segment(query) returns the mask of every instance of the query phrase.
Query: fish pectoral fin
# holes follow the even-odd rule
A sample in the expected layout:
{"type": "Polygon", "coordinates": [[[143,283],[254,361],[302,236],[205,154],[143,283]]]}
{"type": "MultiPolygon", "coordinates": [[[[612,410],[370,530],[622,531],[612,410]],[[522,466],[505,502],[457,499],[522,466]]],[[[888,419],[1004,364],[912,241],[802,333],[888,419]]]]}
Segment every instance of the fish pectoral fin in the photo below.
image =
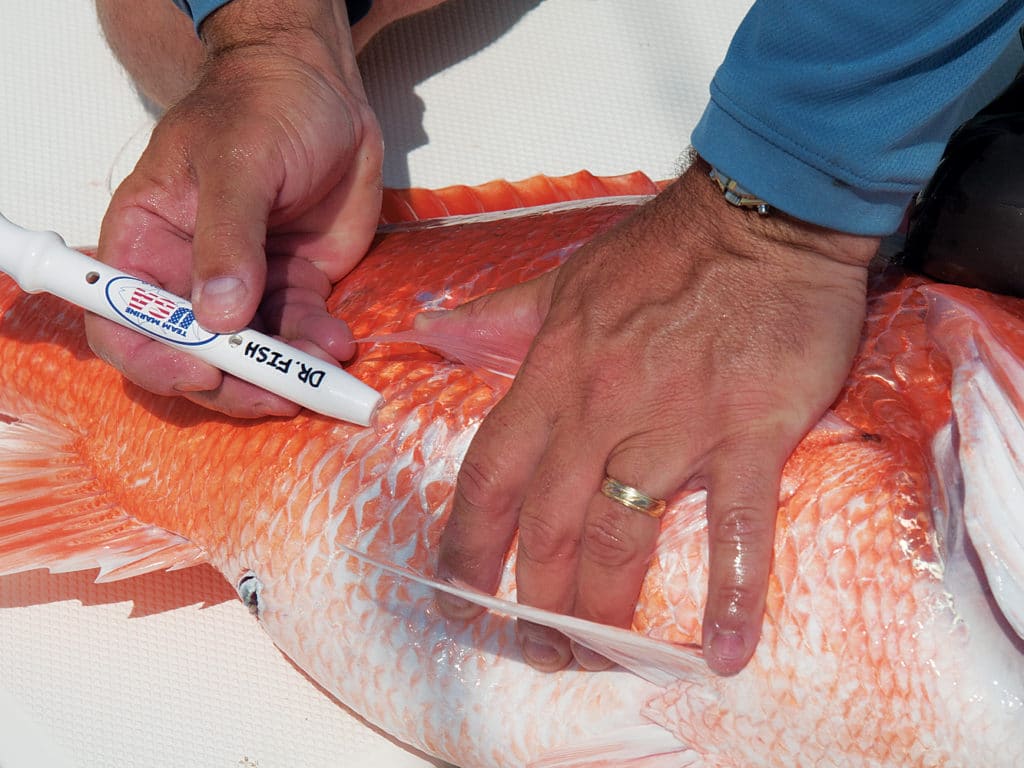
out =
{"type": "Polygon", "coordinates": [[[507,342],[498,334],[483,335],[479,334],[431,331],[408,329],[356,339],[357,343],[370,343],[382,345],[399,344],[413,344],[433,350],[447,360],[460,365],[465,365],[495,391],[505,391],[520,367],[525,351],[533,336],[526,340],[526,345],[507,342]]]}
{"type": "Polygon", "coordinates": [[[127,578],[156,570],[177,569],[205,562],[205,554],[187,539],[159,527],[141,523],[126,512],[98,484],[74,448],[75,436],[70,430],[42,416],[0,420],[0,576],[44,567],[54,573],[99,568],[98,582],[127,578]]]}
{"type": "Polygon", "coordinates": [[[633,673],[657,685],[664,686],[680,679],[695,682],[713,677],[698,649],[657,640],[632,631],[577,618],[506,600],[481,592],[466,585],[442,581],[425,576],[393,563],[385,562],[360,551],[341,545],[343,551],[363,562],[397,576],[458,597],[502,615],[523,619],[555,629],[576,642],[600,654],[633,673]]]}
{"type": "Polygon", "coordinates": [[[985,365],[961,366],[954,374],[952,399],[959,441],[959,463],[963,478],[963,512],[966,531],[979,557],[992,594],[1004,616],[1019,636],[1024,637],[1024,518],[1019,508],[1024,492],[1024,427],[1020,405],[1024,400],[1024,367],[1006,350],[992,344],[982,352],[985,365]]]}

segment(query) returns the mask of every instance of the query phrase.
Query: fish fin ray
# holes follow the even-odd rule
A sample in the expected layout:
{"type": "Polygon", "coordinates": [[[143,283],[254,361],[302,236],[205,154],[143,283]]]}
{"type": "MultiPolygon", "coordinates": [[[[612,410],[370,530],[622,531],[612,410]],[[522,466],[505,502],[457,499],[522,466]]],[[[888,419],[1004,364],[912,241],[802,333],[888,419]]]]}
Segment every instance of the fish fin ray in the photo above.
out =
{"type": "Polygon", "coordinates": [[[546,205],[559,202],[607,197],[646,195],[655,195],[662,186],[641,172],[605,177],[596,176],[585,170],[559,177],[540,175],[514,182],[498,180],[471,187],[459,185],[434,190],[418,189],[384,189],[380,221],[382,225],[458,215],[483,213],[546,205]]]}
{"type": "Polygon", "coordinates": [[[983,353],[987,359],[985,365],[972,367],[969,373],[960,370],[954,375],[953,400],[958,429],[960,466],[963,473],[964,519],[967,534],[977,552],[993,595],[1005,618],[1020,637],[1024,637],[1024,520],[1019,513],[1019,501],[1024,495],[1024,424],[1015,403],[1024,402],[1024,368],[1008,351],[990,346],[983,353]],[[989,366],[989,362],[1000,367],[1004,375],[995,376],[989,366]],[[1009,366],[1016,367],[1011,376],[1006,376],[1009,366]],[[1019,391],[1006,392],[1007,383],[1019,391]]]}
{"type": "Polygon", "coordinates": [[[517,354],[507,345],[496,339],[477,336],[467,337],[454,333],[433,332],[410,329],[401,331],[373,335],[358,339],[356,343],[378,343],[382,344],[405,343],[416,344],[436,351],[447,360],[467,366],[493,389],[500,391],[506,390],[520,367],[523,355],[517,354]]]}
{"type": "Polygon", "coordinates": [[[556,630],[654,684],[664,686],[681,679],[695,682],[707,679],[711,674],[703,661],[699,650],[653,639],[625,629],[608,626],[518,603],[511,602],[480,591],[461,583],[451,583],[431,578],[395,564],[384,561],[341,544],[341,549],[354,558],[397,576],[409,579],[426,586],[458,597],[497,613],[550,627],[556,630]]]}
{"type": "Polygon", "coordinates": [[[972,556],[957,539],[962,529],[972,546],[996,605],[1013,632],[1024,639],[1024,518],[1018,513],[1024,487],[1024,364],[1021,360],[1019,334],[1014,331],[1021,320],[997,297],[953,286],[927,286],[924,291],[929,300],[929,332],[937,347],[948,356],[952,369],[951,397],[953,429],[939,433],[946,443],[939,444],[941,454],[955,457],[950,465],[960,476],[951,478],[950,501],[960,509],[954,509],[945,530],[944,555],[961,559],[972,556]],[[962,520],[957,519],[957,512],[962,510],[962,520]]]}
{"type": "Polygon", "coordinates": [[[189,566],[206,560],[205,554],[189,540],[157,526],[141,523],[123,510],[98,485],[74,448],[76,436],[68,429],[43,416],[0,420],[0,576],[40,568],[59,573],[99,568],[98,581],[112,581],[154,571],[189,566]]]}
{"type": "Polygon", "coordinates": [[[528,763],[528,768],[708,768],[704,758],[670,732],[658,725],[651,723],[621,729],[586,742],[552,750],[539,758],[528,763]]]}

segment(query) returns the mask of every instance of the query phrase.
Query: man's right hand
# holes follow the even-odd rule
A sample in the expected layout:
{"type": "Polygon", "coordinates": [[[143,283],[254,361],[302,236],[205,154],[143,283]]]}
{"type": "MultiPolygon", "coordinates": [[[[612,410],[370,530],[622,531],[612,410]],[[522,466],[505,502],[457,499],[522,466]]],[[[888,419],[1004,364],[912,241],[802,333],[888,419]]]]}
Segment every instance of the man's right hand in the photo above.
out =
{"type": "MultiPolygon", "coordinates": [[[[324,302],[332,285],[359,261],[372,239],[380,211],[382,148],[380,129],[365,97],[351,40],[344,3],[315,0],[235,0],[211,15],[201,27],[206,56],[194,88],[164,114],[137,166],[115,192],[102,225],[98,258],[192,300],[199,324],[214,332],[233,332],[248,325],[281,336],[326,359],[344,360],[354,352],[348,326],[327,314],[324,302]]],[[[293,415],[299,407],[97,316],[86,317],[87,336],[95,352],[145,389],[162,394],[181,394],[207,407],[236,416],[293,415]]]]}

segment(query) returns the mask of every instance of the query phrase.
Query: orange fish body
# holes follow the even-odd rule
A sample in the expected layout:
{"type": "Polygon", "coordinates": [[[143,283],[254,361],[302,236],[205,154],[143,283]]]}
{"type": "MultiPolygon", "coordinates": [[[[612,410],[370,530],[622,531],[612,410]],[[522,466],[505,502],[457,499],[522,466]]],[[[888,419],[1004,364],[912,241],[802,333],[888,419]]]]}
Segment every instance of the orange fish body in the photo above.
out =
{"type": "MultiPolygon", "coordinates": [[[[396,738],[461,766],[844,766],[1024,766],[1024,619],[1024,548],[1017,474],[1024,454],[1019,415],[1024,407],[1024,305],[984,294],[896,276],[875,281],[860,356],[834,411],[805,439],[786,465],[764,637],[750,666],[734,678],[714,678],[696,656],[708,565],[702,494],[678,500],[669,513],[630,633],[530,612],[621,662],[608,672],[536,673],[520,659],[510,616],[531,610],[514,605],[513,555],[493,610],[467,625],[440,617],[428,582],[458,468],[476,427],[501,394],[503,385],[412,343],[367,344],[347,370],[383,393],[386,402],[366,429],[305,412],[290,420],[237,421],[141,391],[89,353],[79,311],[50,297],[24,295],[9,281],[0,282],[0,570],[99,568],[102,580],[207,561],[224,573],[280,648],[337,698],[396,738]]],[[[366,259],[336,287],[329,304],[361,338],[399,332],[422,310],[450,306],[542,273],[635,209],[636,199],[385,226],[366,259]]],[[[582,175],[566,180],[389,196],[383,216],[390,220],[606,194],[652,193],[655,186],[637,176],[607,183],[582,175]]]]}

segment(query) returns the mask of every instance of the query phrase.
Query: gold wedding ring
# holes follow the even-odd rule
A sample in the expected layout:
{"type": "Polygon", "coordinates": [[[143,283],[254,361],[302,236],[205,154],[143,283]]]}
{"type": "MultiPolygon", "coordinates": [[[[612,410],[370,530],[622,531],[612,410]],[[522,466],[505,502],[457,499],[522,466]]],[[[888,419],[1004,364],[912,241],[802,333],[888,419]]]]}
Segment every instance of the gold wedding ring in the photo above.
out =
{"type": "Polygon", "coordinates": [[[633,487],[620,482],[609,476],[606,476],[601,486],[601,493],[610,499],[624,506],[657,519],[665,513],[667,504],[665,500],[652,497],[633,487]]]}

